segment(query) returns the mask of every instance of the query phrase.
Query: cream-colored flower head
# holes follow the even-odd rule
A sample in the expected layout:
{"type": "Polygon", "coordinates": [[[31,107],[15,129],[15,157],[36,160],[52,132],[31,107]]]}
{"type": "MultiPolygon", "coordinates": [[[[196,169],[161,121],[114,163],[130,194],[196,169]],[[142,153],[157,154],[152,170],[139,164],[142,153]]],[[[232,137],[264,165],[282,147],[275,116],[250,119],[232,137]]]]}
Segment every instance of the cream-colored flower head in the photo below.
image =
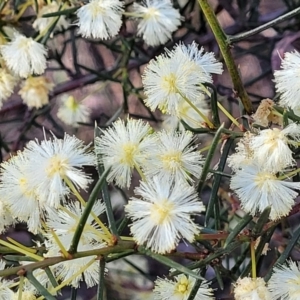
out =
{"type": "Polygon", "coordinates": [[[90,0],[90,2],[79,9],[77,11],[78,20],[77,24],[79,27],[79,33],[84,37],[90,37],[94,38],[107,39],[116,36],[118,33],[122,24],[123,1],[115,0],[90,0]]]}
{"type": "Polygon", "coordinates": [[[246,166],[241,169],[237,170],[231,179],[230,187],[238,196],[241,202],[242,209],[254,216],[258,212],[263,212],[269,205],[271,208],[270,219],[275,220],[280,218],[289,214],[294,204],[294,199],[298,196],[298,192],[294,191],[300,189],[300,182],[289,182],[278,179],[275,174],[263,167],[264,166],[254,162],[251,164],[246,166]]]}
{"type": "MultiPolygon", "coordinates": [[[[75,202],[65,205],[64,207],[57,210],[55,209],[50,210],[47,215],[46,227],[50,230],[46,232],[46,237],[50,240],[53,238],[52,231],[54,231],[58,238],[62,238],[67,247],[68,247],[72,240],[74,234],[84,210],[84,208],[79,202],[75,202]]],[[[86,222],[86,225],[81,235],[80,240],[81,244],[84,245],[92,243],[96,241],[103,243],[103,232],[95,221],[91,214],[90,214],[86,222]]],[[[94,215],[98,216],[102,214],[105,210],[105,205],[98,200],[93,206],[93,211],[94,215]]]]}
{"type": "MultiPolygon", "coordinates": [[[[35,29],[40,32],[42,32],[58,17],[43,17],[43,15],[49,14],[51,13],[58,12],[60,8],[59,4],[58,4],[55,0],[50,3],[46,5],[43,6],[39,11],[36,19],[32,24],[35,29]]],[[[54,31],[59,31],[67,28],[69,24],[64,15],[61,15],[55,25],[54,31]]],[[[53,36],[53,32],[52,31],[51,36],[53,36]]],[[[67,7],[64,8],[67,9],[67,7]]]]}
{"type": "Polygon", "coordinates": [[[11,214],[11,213],[7,205],[3,199],[0,190],[0,196],[2,199],[2,201],[0,201],[0,233],[3,233],[6,229],[9,226],[14,224],[15,220],[11,214]]]}
{"type": "Polygon", "coordinates": [[[275,128],[271,129],[267,129],[260,131],[258,135],[253,137],[250,142],[250,146],[252,149],[254,154],[253,157],[259,164],[264,165],[265,168],[273,172],[278,172],[282,170],[295,164],[295,161],[292,155],[293,153],[289,146],[290,145],[297,145],[300,140],[300,125],[293,123],[282,129],[275,128]]]}
{"type": "Polygon", "coordinates": [[[273,273],[268,283],[268,288],[272,295],[272,299],[277,300],[277,299],[284,300],[300,300],[300,269],[299,262],[295,262],[291,260],[288,260],[286,265],[279,265],[274,268],[273,273]]]}
{"type": "Polygon", "coordinates": [[[281,94],[280,99],[280,105],[294,109],[300,107],[300,75],[299,71],[300,65],[300,53],[295,50],[294,52],[288,52],[284,54],[284,58],[281,64],[281,69],[274,72],[275,81],[275,85],[277,92],[281,94]]]}
{"type": "MultiPolygon", "coordinates": [[[[2,278],[0,280],[0,300],[13,300],[14,293],[10,288],[13,283],[15,283],[11,280],[7,280],[2,278]]],[[[4,270],[5,268],[5,262],[2,260],[0,260],[0,270],[4,270]]]]}
{"type": "Polygon", "coordinates": [[[180,102],[185,101],[185,98],[195,104],[199,98],[199,94],[204,92],[200,84],[211,80],[211,75],[199,71],[199,68],[196,63],[189,58],[183,51],[168,51],[167,53],[158,56],[150,61],[146,68],[142,77],[144,87],[144,91],[147,97],[145,101],[146,104],[153,112],[157,107],[165,113],[176,114],[180,102]]]}
{"type": "Polygon", "coordinates": [[[107,170],[111,166],[111,170],[107,178],[108,182],[115,181],[116,185],[129,188],[131,182],[131,178],[134,168],[140,168],[144,163],[149,151],[155,147],[155,140],[153,137],[151,127],[146,123],[140,120],[127,119],[126,122],[119,120],[113,123],[112,127],[102,131],[103,135],[95,138],[95,149],[100,158],[100,162],[104,165],[107,170]]]}
{"type": "Polygon", "coordinates": [[[69,193],[69,189],[65,181],[70,181],[78,188],[86,189],[90,183],[91,179],[81,168],[88,165],[95,165],[95,157],[93,153],[89,151],[89,145],[84,145],[83,141],[80,140],[73,136],[65,134],[64,139],[59,139],[53,136],[53,139],[45,140],[40,143],[37,141],[30,141],[26,146],[24,153],[28,159],[28,163],[26,164],[25,173],[31,174],[28,183],[30,187],[36,191],[40,203],[48,206],[57,208],[61,201],[65,200],[65,196],[69,193]]]}
{"type": "Polygon", "coordinates": [[[136,3],[133,4],[134,15],[135,14],[139,17],[138,31],[138,35],[143,37],[144,41],[150,46],[155,46],[166,43],[172,36],[172,32],[177,30],[181,23],[181,17],[179,11],[173,7],[171,0],[146,0],[140,4],[136,3]]]}
{"type": "Polygon", "coordinates": [[[235,300],[274,300],[268,290],[265,283],[264,279],[259,277],[257,278],[243,277],[245,278],[239,278],[237,281],[234,285],[234,294],[235,300]]]}
{"type": "Polygon", "coordinates": [[[151,151],[144,166],[146,176],[152,177],[155,175],[160,175],[163,181],[173,177],[179,180],[193,182],[192,176],[199,178],[202,170],[203,159],[200,153],[196,149],[197,146],[193,145],[194,137],[192,133],[188,131],[182,133],[161,131],[162,132],[157,133],[158,140],[156,146],[151,151]]]}
{"type": "Polygon", "coordinates": [[[7,66],[12,72],[21,77],[25,78],[30,75],[35,74],[39,75],[45,72],[46,66],[46,57],[47,51],[43,45],[35,41],[31,38],[28,38],[21,34],[16,31],[12,40],[8,44],[0,46],[0,51],[5,62],[7,66]]]}
{"type": "MultiPolygon", "coordinates": [[[[163,300],[167,299],[172,300],[187,300],[194,285],[196,280],[192,276],[187,277],[186,275],[182,274],[181,275],[175,276],[173,280],[158,278],[155,282],[155,286],[153,292],[154,296],[154,300],[163,300]]],[[[212,296],[214,296],[213,289],[209,287],[210,283],[205,280],[203,280],[194,298],[196,300],[203,300],[216,299],[212,296]]]]}
{"type": "Polygon", "coordinates": [[[29,186],[29,180],[32,174],[25,172],[25,166],[29,160],[23,152],[18,152],[18,154],[7,161],[1,164],[0,197],[8,208],[10,213],[15,220],[26,222],[28,226],[28,230],[36,234],[41,227],[41,222],[43,214],[41,208],[35,189],[29,186]]]}
{"type": "Polygon", "coordinates": [[[191,215],[200,213],[206,209],[198,198],[197,194],[193,187],[189,186],[185,181],[162,180],[158,175],[152,178],[147,178],[147,182],[141,182],[139,187],[135,188],[135,194],[141,196],[141,199],[133,197],[126,206],[125,209],[127,216],[132,219],[131,232],[136,242],[140,245],[144,244],[153,251],[161,254],[169,252],[175,249],[181,238],[185,239],[190,242],[194,241],[194,236],[199,232],[199,228],[192,220],[191,215]]]}
{"type": "Polygon", "coordinates": [[[23,80],[22,86],[19,92],[24,103],[30,108],[40,108],[49,103],[49,92],[53,91],[54,84],[47,78],[43,76],[33,77],[29,76],[24,82],[23,80]]]}
{"type": "MultiPolygon", "coordinates": [[[[47,241],[45,244],[47,251],[46,257],[57,256],[61,255],[61,247],[56,240],[59,240],[61,245],[66,249],[69,249],[74,234],[82,216],[84,209],[77,201],[76,203],[66,205],[62,208],[50,210],[46,224],[46,233],[47,241]]],[[[72,278],[69,284],[78,289],[80,281],[85,281],[87,287],[91,287],[99,283],[99,262],[96,255],[90,256],[62,262],[53,266],[54,272],[57,277],[64,281],[72,278]]],[[[78,251],[85,251],[97,249],[105,247],[107,245],[103,240],[104,233],[99,227],[93,216],[90,214],[87,220],[79,240],[78,247],[78,251]]],[[[93,213],[97,216],[103,213],[105,209],[104,204],[97,200],[93,208],[93,213]]]]}
{"type": "Polygon", "coordinates": [[[4,101],[13,93],[14,88],[16,85],[18,81],[18,79],[10,73],[4,68],[0,68],[0,110],[4,101]]]}
{"type": "Polygon", "coordinates": [[[90,109],[85,105],[81,102],[76,101],[74,97],[71,95],[63,95],[60,100],[60,105],[58,109],[57,116],[61,121],[68,125],[70,125],[74,127],[77,127],[81,126],[77,123],[85,123],[89,122],[90,118],[90,109]]]}

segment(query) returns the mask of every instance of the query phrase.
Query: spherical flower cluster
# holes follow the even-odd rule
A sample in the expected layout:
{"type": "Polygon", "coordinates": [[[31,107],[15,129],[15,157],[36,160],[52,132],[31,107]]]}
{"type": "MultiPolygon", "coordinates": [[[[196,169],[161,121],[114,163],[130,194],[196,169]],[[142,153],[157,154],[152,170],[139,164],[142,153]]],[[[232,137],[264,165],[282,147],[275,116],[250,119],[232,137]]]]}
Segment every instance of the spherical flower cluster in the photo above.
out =
{"type": "MultiPolygon", "coordinates": [[[[194,285],[196,280],[192,276],[187,277],[186,275],[182,274],[181,275],[175,276],[174,280],[165,279],[159,278],[155,281],[155,286],[153,291],[155,300],[171,299],[182,300],[187,300],[194,285]]],[[[196,300],[204,300],[215,299],[213,296],[213,289],[209,287],[210,284],[205,280],[203,280],[194,298],[196,300]]]]}
{"type": "Polygon", "coordinates": [[[196,191],[184,181],[178,181],[170,179],[162,181],[158,175],[149,180],[148,178],[147,182],[141,182],[139,187],[135,189],[135,195],[139,195],[141,199],[133,197],[125,208],[126,213],[132,220],[131,231],[137,243],[140,245],[144,244],[155,252],[162,253],[166,253],[172,251],[178,244],[180,239],[183,238],[190,242],[194,241],[194,237],[199,231],[199,227],[191,220],[191,214],[198,214],[205,210],[205,208],[198,198],[196,191]]]}
{"type": "Polygon", "coordinates": [[[22,98],[24,103],[30,108],[40,108],[49,103],[49,92],[53,91],[54,84],[47,78],[43,76],[39,76],[37,77],[28,77],[22,84],[22,86],[19,92],[22,98]]]}
{"type": "Polygon", "coordinates": [[[166,131],[157,132],[157,140],[156,147],[152,149],[151,154],[148,155],[147,159],[147,163],[145,163],[145,172],[146,176],[151,178],[155,175],[160,175],[162,180],[166,181],[170,178],[174,177],[178,180],[185,180],[192,182],[193,180],[191,176],[199,177],[201,173],[203,161],[201,154],[196,151],[197,145],[193,146],[194,138],[192,133],[188,131],[181,133],[174,132],[170,133],[166,131]]]}
{"type": "Polygon", "coordinates": [[[14,88],[18,81],[18,79],[8,72],[5,68],[1,68],[0,71],[0,108],[2,107],[3,101],[7,100],[7,99],[13,92],[14,88]]]}
{"type": "Polygon", "coordinates": [[[122,23],[123,2],[116,0],[90,0],[90,2],[77,10],[78,21],[77,24],[79,27],[79,33],[84,37],[90,37],[94,38],[107,39],[114,36],[118,34],[122,23]]]}
{"type": "Polygon", "coordinates": [[[132,173],[134,168],[140,169],[144,162],[149,152],[155,145],[155,141],[151,135],[151,127],[147,124],[139,120],[128,119],[125,125],[125,122],[121,120],[114,122],[112,127],[102,131],[103,135],[99,137],[96,137],[95,142],[96,153],[100,156],[100,162],[104,165],[106,169],[111,168],[111,170],[107,178],[109,182],[114,180],[117,185],[121,187],[130,186],[132,173]]]}
{"type": "MultiPolygon", "coordinates": [[[[43,15],[58,12],[60,7],[58,3],[55,1],[53,1],[43,6],[38,12],[38,14],[36,20],[32,23],[33,28],[34,28],[40,32],[42,32],[46,29],[47,29],[50,24],[52,24],[57,17],[43,17],[43,15]]],[[[65,16],[61,15],[55,25],[55,27],[52,33],[51,32],[51,37],[53,36],[53,32],[62,30],[67,28],[69,24],[65,16]]]]}
{"type": "Polygon", "coordinates": [[[70,125],[74,127],[79,127],[79,123],[86,123],[89,121],[90,117],[90,110],[87,106],[82,103],[76,101],[74,97],[70,95],[64,95],[60,100],[60,105],[58,109],[57,116],[61,121],[68,125],[70,125]]]}
{"type": "MultiPolygon", "coordinates": [[[[69,248],[75,231],[80,221],[80,217],[83,213],[83,208],[76,201],[76,203],[68,205],[59,210],[54,210],[49,213],[46,224],[46,236],[48,240],[45,245],[48,251],[45,257],[57,256],[61,255],[61,245],[66,249],[69,248]],[[60,246],[57,242],[57,238],[60,242],[60,246]]],[[[72,279],[69,284],[78,289],[80,281],[84,280],[88,287],[91,287],[99,283],[99,264],[97,260],[97,256],[93,255],[59,263],[54,266],[53,270],[57,278],[64,280],[72,279]]],[[[80,238],[78,246],[78,251],[85,251],[102,248],[107,245],[102,241],[103,233],[95,222],[95,220],[90,214],[87,221],[80,238]]],[[[105,209],[105,205],[98,201],[94,204],[93,211],[96,216],[97,216],[103,213],[105,209]]]]}
{"type": "Polygon", "coordinates": [[[222,67],[221,63],[217,62],[212,54],[203,54],[203,49],[199,50],[194,42],[189,48],[183,45],[177,45],[173,50],[161,55],[150,61],[146,68],[142,77],[144,87],[144,91],[147,97],[145,101],[146,105],[152,110],[159,108],[162,112],[176,115],[180,104],[183,100],[189,103],[196,104],[199,98],[199,94],[203,93],[203,89],[200,83],[212,82],[211,72],[222,74],[222,67]]]}
{"type": "Polygon", "coordinates": [[[272,276],[268,283],[268,288],[272,296],[272,299],[291,300],[296,300],[300,299],[300,267],[298,262],[293,262],[292,260],[288,260],[286,265],[279,265],[274,268],[272,276]]]}
{"type": "Polygon", "coordinates": [[[298,194],[295,190],[300,190],[300,183],[281,180],[278,174],[285,175],[286,169],[292,167],[295,163],[290,145],[296,145],[299,141],[300,125],[293,123],[282,129],[275,128],[262,130],[256,135],[251,133],[247,134],[238,144],[236,153],[229,157],[229,165],[235,172],[231,179],[230,187],[238,196],[244,210],[252,215],[262,211],[269,206],[271,207],[270,217],[273,221],[289,214],[296,198],[298,194]]]}
{"type": "Polygon", "coordinates": [[[181,21],[180,22],[181,17],[179,11],[173,7],[171,0],[146,0],[140,4],[136,3],[133,4],[133,8],[134,14],[138,16],[139,20],[138,29],[138,35],[143,37],[146,43],[150,46],[156,46],[164,43],[171,39],[172,33],[177,30],[180,25],[181,21]]]}
{"type": "Polygon", "coordinates": [[[13,38],[10,43],[0,46],[0,52],[7,66],[12,72],[21,77],[25,78],[32,74],[36,74],[38,75],[44,73],[46,66],[46,56],[47,52],[43,45],[35,41],[31,38],[28,38],[16,32],[15,31],[13,38]]]}
{"type": "Polygon", "coordinates": [[[245,278],[239,278],[235,284],[234,287],[234,294],[235,300],[273,300],[270,293],[267,288],[264,279],[259,277],[257,278],[243,277],[245,278]]]}
{"type": "Polygon", "coordinates": [[[95,161],[94,155],[87,151],[88,146],[84,146],[82,141],[66,134],[63,140],[54,137],[53,140],[45,140],[40,143],[36,141],[32,141],[28,143],[24,151],[19,153],[6,162],[1,164],[1,171],[0,196],[3,202],[10,212],[13,218],[18,220],[27,222],[30,231],[36,233],[39,229],[41,225],[41,221],[44,217],[44,213],[49,211],[53,207],[57,208],[69,193],[69,187],[66,183],[73,184],[78,188],[86,188],[90,181],[90,177],[79,169],[84,165],[94,165],[95,161]]]}
{"type": "Polygon", "coordinates": [[[274,71],[275,85],[277,92],[281,94],[280,99],[280,105],[285,107],[289,107],[292,109],[300,109],[300,87],[299,83],[300,77],[299,71],[300,63],[300,53],[295,50],[294,52],[290,52],[285,53],[285,57],[282,61],[281,68],[283,69],[274,71]]]}
{"type": "Polygon", "coordinates": [[[269,205],[271,208],[270,219],[275,220],[287,215],[290,211],[298,194],[295,190],[300,190],[300,182],[290,182],[281,180],[273,173],[263,168],[264,167],[254,163],[237,171],[231,178],[230,188],[237,194],[241,202],[241,205],[245,211],[254,216],[257,212],[263,212],[269,205]]]}

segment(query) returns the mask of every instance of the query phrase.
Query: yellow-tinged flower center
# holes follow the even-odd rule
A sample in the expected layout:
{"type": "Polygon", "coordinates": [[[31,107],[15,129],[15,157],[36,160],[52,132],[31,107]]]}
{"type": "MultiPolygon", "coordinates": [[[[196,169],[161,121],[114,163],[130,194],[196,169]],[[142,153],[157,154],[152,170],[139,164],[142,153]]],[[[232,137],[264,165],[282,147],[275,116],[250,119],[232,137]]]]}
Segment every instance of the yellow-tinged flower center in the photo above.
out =
{"type": "Polygon", "coordinates": [[[17,40],[17,48],[24,52],[26,55],[33,49],[31,49],[33,45],[34,41],[33,42],[32,38],[28,38],[21,36],[22,37],[17,37],[16,42],[17,40]]]}
{"type": "Polygon", "coordinates": [[[99,15],[105,15],[106,11],[105,7],[101,6],[98,2],[99,1],[93,1],[95,2],[91,2],[87,7],[88,7],[91,14],[92,19],[95,19],[99,17],[99,15]]]}
{"type": "Polygon", "coordinates": [[[160,16],[160,14],[159,10],[153,7],[149,7],[151,8],[148,8],[146,13],[144,14],[144,18],[145,20],[156,19],[160,16]]]}
{"type": "Polygon", "coordinates": [[[179,281],[177,282],[176,287],[176,292],[180,294],[185,294],[189,292],[190,285],[189,287],[190,282],[186,276],[182,276],[184,277],[181,277],[179,281]]]}
{"type": "Polygon", "coordinates": [[[271,174],[268,172],[259,172],[256,176],[254,180],[257,185],[257,186],[261,188],[261,187],[266,185],[267,187],[266,181],[271,180],[275,180],[278,178],[275,175],[271,174]]]}
{"type": "Polygon", "coordinates": [[[177,169],[182,165],[182,152],[180,151],[171,151],[173,152],[169,152],[160,156],[164,169],[170,171],[174,171],[177,169]]]}
{"type": "Polygon", "coordinates": [[[167,199],[164,199],[158,203],[154,203],[151,209],[151,215],[150,215],[152,220],[156,225],[160,225],[166,222],[170,219],[170,212],[172,212],[174,208],[174,204],[167,199]]]}
{"type": "Polygon", "coordinates": [[[68,163],[68,159],[67,158],[63,158],[57,155],[55,155],[49,159],[49,161],[48,166],[46,171],[49,176],[52,176],[58,173],[59,175],[64,176],[65,174],[68,163]]]}
{"type": "Polygon", "coordinates": [[[178,92],[177,91],[176,83],[177,79],[175,74],[174,73],[170,73],[168,76],[164,76],[162,77],[162,81],[161,85],[162,89],[166,90],[169,94],[174,93],[178,92]]]}
{"type": "Polygon", "coordinates": [[[134,158],[137,153],[137,149],[138,149],[137,145],[132,143],[127,143],[122,146],[122,154],[123,154],[121,158],[120,163],[129,165],[130,167],[134,167],[134,158]]]}
{"type": "Polygon", "coordinates": [[[274,130],[268,130],[266,136],[266,142],[272,150],[273,149],[277,149],[279,140],[280,140],[286,143],[288,142],[288,140],[285,136],[280,129],[276,128],[272,129],[274,130]]]}
{"type": "Polygon", "coordinates": [[[69,96],[65,104],[67,108],[68,108],[72,111],[76,111],[78,109],[79,105],[76,101],[73,96],[69,96]]]}

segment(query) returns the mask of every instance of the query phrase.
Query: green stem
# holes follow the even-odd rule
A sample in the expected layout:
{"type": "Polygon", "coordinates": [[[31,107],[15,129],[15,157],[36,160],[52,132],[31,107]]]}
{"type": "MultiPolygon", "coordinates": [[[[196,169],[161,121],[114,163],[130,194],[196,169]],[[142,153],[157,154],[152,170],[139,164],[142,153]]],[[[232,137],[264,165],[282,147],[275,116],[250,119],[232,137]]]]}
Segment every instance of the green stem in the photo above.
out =
{"type": "Polygon", "coordinates": [[[255,241],[253,241],[250,243],[251,257],[252,273],[252,278],[256,279],[257,275],[256,274],[256,264],[255,249],[255,241]]]}
{"type": "Polygon", "coordinates": [[[202,171],[200,179],[198,184],[197,191],[200,193],[203,187],[206,180],[206,178],[210,168],[210,164],[214,155],[214,154],[219,143],[220,137],[223,131],[224,124],[222,124],[217,131],[215,136],[209,149],[202,171]]]}
{"type": "Polygon", "coordinates": [[[206,123],[207,123],[208,127],[212,129],[215,128],[214,124],[212,124],[212,123],[208,118],[208,117],[203,114],[191,101],[178,90],[177,89],[177,93],[192,107],[206,123]]]}
{"type": "Polygon", "coordinates": [[[81,235],[83,231],[88,218],[92,210],[94,204],[97,199],[99,192],[101,189],[106,179],[107,174],[111,171],[108,168],[102,175],[100,179],[98,181],[91,194],[83,212],[78,225],[74,234],[69,251],[67,251],[71,254],[73,254],[77,252],[77,248],[80,240],[81,235]]]}
{"type": "Polygon", "coordinates": [[[290,172],[279,177],[278,176],[278,180],[285,180],[286,178],[290,178],[294,176],[295,175],[300,172],[300,168],[298,168],[290,172]]]}
{"type": "MultiPolygon", "coordinates": [[[[102,189],[102,197],[105,204],[105,207],[110,229],[113,234],[117,237],[118,237],[118,233],[116,225],[112,206],[107,182],[104,182],[102,189]]],[[[104,172],[105,170],[103,164],[99,163],[97,165],[97,170],[100,177],[104,172]]],[[[95,125],[94,134],[94,139],[95,141],[96,137],[100,137],[101,133],[100,129],[96,126],[95,125]]],[[[96,153],[98,163],[101,159],[101,155],[100,153],[96,153]]]]}
{"type": "Polygon", "coordinates": [[[226,34],[223,31],[216,17],[207,0],[197,0],[211,28],[219,46],[230,75],[233,83],[235,94],[240,98],[245,110],[248,114],[252,113],[253,109],[252,108],[252,104],[244,87],[237,68],[233,59],[229,46],[226,34]]]}
{"type": "Polygon", "coordinates": [[[99,282],[97,290],[97,300],[103,300],[104,298],[104,293],[105,283],[104,285],[105,279],[105,262],[106,264],[104,257],[101,257],[99,261],[99,282]]]}

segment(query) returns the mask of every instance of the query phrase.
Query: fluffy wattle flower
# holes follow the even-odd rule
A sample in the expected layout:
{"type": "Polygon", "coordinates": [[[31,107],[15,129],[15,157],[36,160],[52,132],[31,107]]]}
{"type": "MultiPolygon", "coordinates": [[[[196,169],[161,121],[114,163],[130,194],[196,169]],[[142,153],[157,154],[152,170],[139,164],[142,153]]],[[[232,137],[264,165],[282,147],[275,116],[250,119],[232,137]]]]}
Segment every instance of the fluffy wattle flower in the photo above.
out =
{"type": "Polygon", "coordinates": [[[259,164],[264,165],[265,168],[273,172],[277,172],[282,170],[295,164],[295,161],[292,156],[293,152],[289,147],[289,145],[296,145],[300,140],[300,125],[293,123],[281,130],[277,128],[270,129],[266,129],[259,132],[258,136],[253,136],[250,142],[250,146],[253,151],[253,157],[259,164]]]}
{"type": "MultiPolygon", "coordinates": [[[[57,210],[52,210],[49,214],[46,224],[46,231],[47,241],[45,245],[48,251],[46,257],[61,255],[61,248],[61,244],[65,249],[69,249],[73,236],[82,216],[84,208],[77,202],[76,203],[67,205],[57,210]],[[56,242],[60,241],[60,245],[56,242]]],[[[69,284],[78,289],[80,281],[84,280],[88,287],[91,287],[99,283],[99,263],[96,255],[65,261],[54,266],[53,269],[56,276],[62,280],[67,280],[72,277],[74,277],[69,284]]],[[[80,237],[77,250],[80,251],[85,251],[97,249],[107,246],[103,241],[104,232],[99,227],[92,215],[89,215],[80,237]]],[[[105,206],[99,201],[94,204],[93,213],[97,216],[105,211],[105,206]]]]}
{"type": "Polygon", "coordinates": [[[206,209],[198,198],[197,194],[193,187],[189,186],[186,182],[169,180],[162,181],[160,177],[156,176],[152,179],[148,178],[146,182],[141,182],[140,187],[135,188],[135,194],[141,196],[141,199],[134,197],[128,203],[125,208],[128,217],[132,219],[131,232],[136,242],[140,245],[146,244],[152,251],[160,253],[166,253],[172,251],[178,244],[182,237],[190,242],[194,241],[194,236],[199,232],[199,228],[191,219],[191,214],[198,214],[206,209]]]}
{"type": "MultiPolygon", "coordinates": [[[[78,202],[74,202],[65,206],[57,210],[50,210],[47,216],[46,227],[54,231],[58,237],[63,239],[66,246],[69,247],[78,224],[83,213],[84,208],[78,202]]],[[[94,219],[90,214],[86,222],[86,225],[82,234],[80,240],[83,245],[92,243],[95,241],[102,242],[103,233],[94,219]]],[[[93,207],[93,213],[97,216],[101,215],[105,210],[104,204],[99,201],[96,201],[93,207]]],[[[51,232],[47,234],[47,235],[50,240],[52,236],[51,232]]]]}
{"type": "Polygon", "coordinates": [[[100,158],[100,162],[107,168],[112,168],[107,178],[108,182],[115,181],[116,184],[121,187],[129,187],[131,182],[131,176],[134,168],[141,168],[148,154],[149,150],[153,148],[155,142],[151,134],[152,130],[150,125],[139,120],[128,119],[126,123],[122,120],[119,120],[113,123],[112,127],[102,131],[103,135],[95,138],[95,149],[100,158]]]}
{"type": "Polygon", "coordinates": [[[49,79],[43,76],[39,76],[37,77],[28,77],[22,84],[22,86],[19,92],[24,103],[30,108],[40,108],[45,105],[49,103],[49,92],[53,90],[54,85],[49,79]]]}
{"type": "Polygon", "coordinates": [[[175,51],[160,55],[150,61],[145,70],[142,77],[144,87],[144,91],[147,97],[145,101],[146,105],[152,110],[158,108],[164,112],[175,114],[178,108],[178,104],[184,101],[196,102],[199,97],[199,93],[203,93],[202,87],[198,84],[211,81],[211,77],[203,72],[199,72],[199,68],[194,61],[191,61],[188,56],[181,51],[175,51]]]}
{"type": "Polygon", "coordinates": [[[19,221],[27,222],[29,231],[36,233],[41,226],[41,220],[43,215],[41,206],[34,188],[30,187],[29,182],[31,175],[30,173],[26,173],[25,168],[28,161],[27,157],[22,152],[18,152],[18,154],[7,161],[1,164],[1,174],[0,193],[0,197],[8,208],[13,218],[19,221]]]}
{"type": "MultiPolygon", "coordinates": [[[[10,288],[10,287],[13,283],[13,281],[9,280],[8,280],[1,278],[0,281],[0,300],[13,300],[14,293],[13,292],[10,288]]],[[[0,260],[0,270],[4,270],[5,268],[5,262],[2,260],[0,260]]]]}
{"type": "Polygon", "coordinates": [[[47,52],[43,45],[35,41],[31,38],[28,38],[20,34],[15,32],[12,40],[8,44],[0,46],[0,51],[5,62],[7,66],[12,72],[21,77],[25,78],[33,74],[41,74],[45,72],[46,66],[46,56],[47,52]]]}
{"type": "Polygon", "coordinates": [[[280,105],[294,109],[300,108],[300,83],[299,85],[300,79],[299,69],[300,67],[300,53],[296,51],[288,53],[290,52],[285,53],[284,59],[282,60],[281,69],[274,72],[275,81],[275,85],[277,92],[281,94],[280,99],[280,105]]]}
{"type": "Polygon", "coordinates": [[[254,163],[247,165],[241,169],[237,170],[231,179],[230,187],[238,196],[241,202],[242,209],[254,216],[258,212],[263,212],[269,205],[271,208],[270,219],[275,220],[287,215],[291,211],[294,201],[298,194],[295,190],[300,190],[300,182],[289,182],[278,179],[275,174],[254,163]]]}
{"type": "Polygon", "coordinates": [[[172,36],[172,32],[176,31],[180,25],[181,21],[180,22],[181,17],[179,11],[173,7],[171,0],[146,0],[140,4],[136,3],[133,4],[133,8],[134,12],[139,18],[138,31],[138,35],[143,37],[146,43],[151,46],[155,46],[163,44],[169,40],[172,36]]]}
{"type": "Polygon", "coordinates": [[[197,146],[193,146],[194,138],[192,133],[188,131],[182,133],[174,132],[173,133],[162,131],[157,134],[158,140],[155,148],[153,148],[147,159],[145,166],[145,172],[146,176],[151,177],[155,175],[160,175],[163,181],[173,177],[177,180],[186,180],[190,182],[193,181],[191,175],[192,175],[199,179],[202,169],[203,160],[200,153],[196,150],[197,146]]]}
{"type": "Polygon", "coordinates": [[[272,296],[272,299],[289,300],[296,300],[300,299],[300,267],[298,262],[294,262],[291,260],[287,261],[287,265],[279,265],[274,268],[273,273],[268,283],[268,288],[272,296]]]}
{"type": "Polygon", "coordinates": [[[78,21],[77,24],[79,27],[79,33],[84,37],[90,37],[94,38],[107,39],[117,35],[120,29],[122,22],[123,2],[116,0],[91,0],[88,4],[83,5],[81,8],[77,10],[78,21]]]}
{"type": "Polygon", "coordinates": [[[271,297],[271,296],[266,286],[264,279],[259,277],[257,278],[243,277],[245,278],[239,278],[235,284],[234,285],[234,294],[235,300],[276,300],[271,297]]]}
{"type": "Polygon", "coordinates": [[[58,107],[57,117],[63,122],[68,125],[70,125],[74,127],[79,127],[79,123],[86,123],[89,121],[90,117],[90,110],[87,106],[82,103],[76,101],[74,97],[70,95],[64,95],[61,99],[59,109],[58,107]]]}
{"type": "Polygon", "coordinates": [[[65,196],[69,193],[69,189],[66,184],[66,181],[70,181],[78,188],[86,189],[91,179],[80,168],[86,165],[95,165],[95,159],[94,154],[88,151],[89,145],[85,146],[82,141],[73,136],[65,134],[64,139],[59,139],[55,137],[49,140],[45,140],[40,143],[37,141],[31,141],[28,143],[24,152],[28,159],[25,171],[27,174],[31,174],[29,181],[30,187],[35,190],[41,204],[45,203],[47,205],[55,207],[59,206],[61,200],[64,200],[65,196]]]}
{"type": "MultiPolygon", "coordinates": [[[[40,32],[42,32],[58,17],[43,17],[43,15],[58,12],[60,8],[59,4],[55,1],[52,1],[52,2],[48,4],[43,6],[39,11],[36,19],[32,24],[35,29],[40,32]]],[[[55,25],[54,32],[57,31],[67,28],[69,24],[64,15],[61,15],[55,25]]],[[[52,31],[51,36],[52,37],[53,36],[53,32],[52,31]]],[[[65,7],[66,10],[69,7],[65,7]]]]}
{"type": "Polygon", "coordinates": [[[0,110],[4,101],[13,93],[14,88],[18,81],[15,77],[11,75],[8,71],[3,68],[0,68],[0,110]]]}
{"type": "MultiPolygon", "coordinates": [[[[175,276],[173,280],[158,278],[155,282],[155,286],[153,292],[154,296],[154,300],[163,300],[167,299],[172,300],[187,300],[194,285],[196,280],[192,276],[187,277],[186,275],[182,274],[181,275],[175,276]]],[[[196,300],[204,300],[215,299],[213,296],[213,289],[209,287],[210,284],[205,280],[203,280],[194,298],[196,300]]]]}

